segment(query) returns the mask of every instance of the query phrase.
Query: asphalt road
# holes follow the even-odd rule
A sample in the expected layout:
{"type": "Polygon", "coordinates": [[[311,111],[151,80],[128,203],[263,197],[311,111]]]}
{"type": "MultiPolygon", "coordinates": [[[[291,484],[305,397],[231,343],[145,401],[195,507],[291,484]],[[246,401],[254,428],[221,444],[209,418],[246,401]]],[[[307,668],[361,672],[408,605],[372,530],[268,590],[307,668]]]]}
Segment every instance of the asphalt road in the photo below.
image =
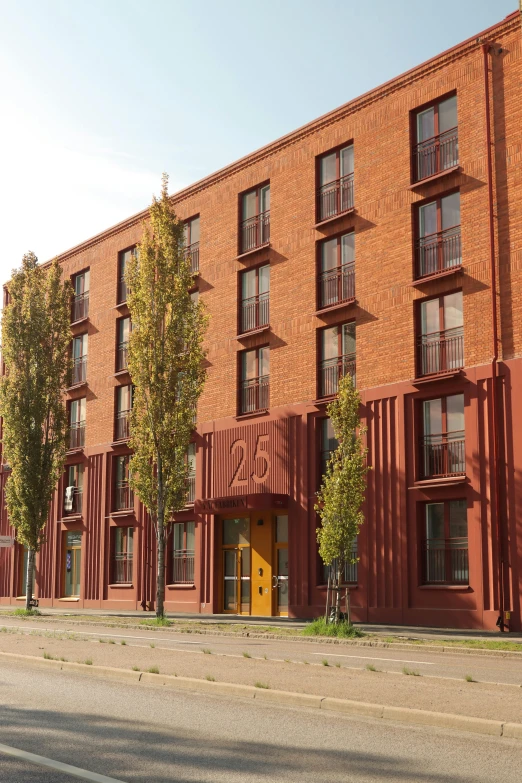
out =
{"type": "MultiPolygon", "coordinates": [[[[409,727],[381,721],[328,714],[302,708],[294,709],[208,695],[163,690],[160,686],[114,683],[89,677],[47,671],[4,661],[0,662],[0,743],[127,783],[221,783],[294,783],[381,783],[503,783],[521,780],[522,744],[518,741],[422,727],[409,727]]],[[[0,781],[8,783],[68,783],[73,777],[0,753],[0,781]]]]}
{"type": "MultiPolygon", "coordinates": [[[[289,660],[306,661],[320,665],[323,659],[329,660],[331,664],[341,663],[342,667],[363,669],[369,664],[382,671],[391,672],[401,672],[404,667],[412,668],[425,676],[447,677],[462,681],[469,673],[478,681],[522,685],[522,661],[520,657],[512,658],[492,657],[476,654],[458,654],[430,652],[414,647],[407,650],[363,647],[289,641],[274,639],[237,638],[231,637],[181,633],[159,630],[112,629],[85,625],[68,625],[64,617],[54,622],[41,623],[40,627],[46,631],[56,630],[80,634],[97,642],[101,638],[125,640],[128,646],[150,647],[151,640],[159,648],[199,653],[204,648],[210,648],[214,654],[241,656],[246,652],[253,657],[284,661],[289,660]]],[[[38,622],[24,623],[14,617],[1,617],[0,626],[15,627],[26,634],[38,627],[38,622]]]]}

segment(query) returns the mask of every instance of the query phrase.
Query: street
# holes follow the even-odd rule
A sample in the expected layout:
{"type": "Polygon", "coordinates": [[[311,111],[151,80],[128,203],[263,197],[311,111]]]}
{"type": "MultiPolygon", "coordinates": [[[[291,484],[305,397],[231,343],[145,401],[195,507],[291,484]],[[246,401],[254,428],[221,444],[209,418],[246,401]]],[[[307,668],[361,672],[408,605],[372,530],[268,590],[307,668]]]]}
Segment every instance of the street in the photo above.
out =
{"type": "MultiPolygon", "coordinates": [[[[369,783],[373,781],[439,783],[493,783],[519,780],[522,757],[520,741],[400,725],[372,720],[325,714],[306,709],[291,709],[192,693],[167,692],[160,687],[126,685],[1,661],[0,668],[0,744],[30,752],[86,770],[83,780],[97,779],[86,775],[94,772],[123,782],[171,783],[228,781],[238,783],[309,781],[369,783]]],[[[71,776],[0,753],[0,780],[10,783],[67,783],[71,776]]]]}

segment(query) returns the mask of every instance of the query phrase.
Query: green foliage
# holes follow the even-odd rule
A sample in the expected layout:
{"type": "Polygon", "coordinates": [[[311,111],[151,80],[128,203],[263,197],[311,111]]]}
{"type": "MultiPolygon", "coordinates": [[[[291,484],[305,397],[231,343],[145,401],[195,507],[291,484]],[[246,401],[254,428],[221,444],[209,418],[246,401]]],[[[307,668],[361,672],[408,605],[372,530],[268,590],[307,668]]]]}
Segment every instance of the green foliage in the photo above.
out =
{"type": "Polygon", "coordinates": [[[173,625],[173,622],[165,617],[156,617],[153,619],[149,619],[140,621],[140,625],[167,627],[173,625]]]}
{"type": "Polygon", "coordinates": [[[41,612],[36,609],[29,609],[19,608],[11,612],[6,613],[13,616],[23,617],[41,616],[41,612]]]}
{"type": "Polygon", "coordinates": [[[158,674],[160,673],[159,667],[155,665],[153,666],[152,666],[147,670],[149,673],[158,674]]]}
{"type": "Polygon", "coordinates": [[[57,483],[63,472],[66,448],[67,416],[63,395],[70,378],[70,307],[72,288],[69,282],[61,283],[61,268],[56,261],[48,270],[39,266],[33,252],[24,256],[20,269],[14,270],[8,287],[10,300],[3,313],[2,328],[2,351],[7,371],[0,382],[0,414],[3,418],[3,457],[12,469],[6,485],[5,498],[10,523],[16,528],[18,541],[34,553],[40,549],[51,499],[57,483]]]}
{"type": "Polygon", "coordinates": [[[307,636],[324,636],[344,638],[360,638],[366,635],[353,625],[345,621],[337,623],[327,623],[323,615],[307,624],[302,631],[302,635],[307,636]]]}
{"type": "Polygon", "coordinates": [[[270,685],[266,683],[264,683],[260,681],[256,681],[254,684],[254,687],[261,689],[270,689],[270,685]]]}
{"type": "Polygon", "coordinates": [[[419,674],[421,673],[416,670],[411,669],[407,667],[403,667],[402,671],[404,675],[411,676],[422,676],[419,674]]]}
{"type": "Polygon", "coordinates": [[[207,674],[205,679],[208,681],[213,682],[215,682],[215,677],[211,675],[207,674]]]}
{"type": "Polygon", "coordinates": [[[367,664],[366,666],[366,670],[369,671],[373,672],[377,672],[378,670],[375,666],[371,664],[367,664]]]}
{"type": "Polygon", "coordinates": [[[468,674],[464,676],[466,677],[465,678],[466,682],[470,682],[471,683],[476,682],[476,681],[472,675],[468,674]]]}

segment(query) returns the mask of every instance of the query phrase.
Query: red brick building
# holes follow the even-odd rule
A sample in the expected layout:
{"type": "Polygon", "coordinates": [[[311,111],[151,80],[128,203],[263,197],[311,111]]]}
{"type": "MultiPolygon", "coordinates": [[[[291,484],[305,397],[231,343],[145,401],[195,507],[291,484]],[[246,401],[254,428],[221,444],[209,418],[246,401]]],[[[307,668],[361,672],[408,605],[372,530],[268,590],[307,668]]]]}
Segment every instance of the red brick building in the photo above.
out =
{"type": "MultiPolygon", "coordinates": [[[[351,372],[361,393],[370,461],[364,524],[357,543],[359,563],[347,570],[355,616],[360,621],[493,628],[501,615],[511,629],[521,629],[522,545],[522,72],[520,17],[516,12],[492,28],[174,195],[177,214],[187,222],[187,244],[195,271],[195,289],[209,311],[208,380],[199,405],[191,461],[194,466],[191,504],[171,523],[165,608],[172,611],[312,616],[325,607],[325,575],[317,554],[314,502],[325,459],[333,446],[325,413],[341,373],[351,372]]],[[[155,540],[147,515],[128,487],[128,411],[132,402],[125,355],[129,324],[122,270],[140,235],[144,211],[61,255],[59,259],[76,292],[73,314],[75,377],[68,397],[72,433],[65,474],[55,495],[44,545],[37,559],[36,594],[41,606],[148,608],[154,603],[155,540]]],[[[22,593],[23,550],[0,549],[0,602],[14,604],[22,593]]],[[[0,533],[10,534],[4,510],[0,533]]]]}

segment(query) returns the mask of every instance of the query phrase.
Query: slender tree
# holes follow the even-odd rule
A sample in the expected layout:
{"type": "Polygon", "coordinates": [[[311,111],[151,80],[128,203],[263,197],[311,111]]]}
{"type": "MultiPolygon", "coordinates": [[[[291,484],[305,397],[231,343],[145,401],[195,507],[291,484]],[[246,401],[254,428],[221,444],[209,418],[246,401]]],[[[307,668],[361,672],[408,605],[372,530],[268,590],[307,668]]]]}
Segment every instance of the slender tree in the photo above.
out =
{"type": "Polygon", "coordinates": [[[193,284],[190,261],[185,252],[183,223],[177,218],[168,196],[168,176],[163,174],[161,197],[152,201],[149,221],[144,224],[142,240],[127,270],[126,277],[129,286],[128,303],[132,321],[132,330],[129,342],[129,369],[134,386],[130,447],[134,450],[130,463],[130,484],[146,507],[154,524],[157,544],[157,573],[156,616],[164,617],[166,529],[172,514],[185,506],[188,489],[188,472],[187,453],[193,430],[197,402],[203,389],[205,375],[202,343],[207,321],[201,305],[191,299],[189,290],[193,284]]]}
{"type": "Polygon", "coordinates": [[[6,371],[0,382],[0,414],[3,419],[3,442],[4,458],[12,469],[4,492],[9,521],[17,530],[17,539],[28,549],[26,580],[26,609],[29,610],[32,597],[35,556],[42,543],[52,495],[64,468],[66,447],[67,421],[64,393],[70,379],[70,309],[72,289],[69,281],[61,282],[62,269],[55,261],[49,270],[41,267],[32,252],[24,256],[20,269],[14,271],[9,286],[9,302],[4,311],[2,323],[2,351],[6,371]]]}
{"type": "MultiPolygon", "coordinates": [[[[353,557],[352,548],[365,517],[361,509],[364,498],[367,471],[366,458],[367,450],[364,446],[362,438],[367,429],[361,425],[359,412],[360,406],[360,396],[354,386],[351,376],[347,373],[339,382],[338,396],[327,408],[338,444],[330,457],[318,496],[318,502],[315,507],[322,524],[316,531],[320,555],[326,566],[333,566],[334,576],[333,587],[336,592],[335,611],[335,621],[339,621],[340,613],[341,587],[346,564],[355,564],[359,558],[353,557]]],[[[351,623],[349,604],[347,599],[347,621],[351,623]]]]}

